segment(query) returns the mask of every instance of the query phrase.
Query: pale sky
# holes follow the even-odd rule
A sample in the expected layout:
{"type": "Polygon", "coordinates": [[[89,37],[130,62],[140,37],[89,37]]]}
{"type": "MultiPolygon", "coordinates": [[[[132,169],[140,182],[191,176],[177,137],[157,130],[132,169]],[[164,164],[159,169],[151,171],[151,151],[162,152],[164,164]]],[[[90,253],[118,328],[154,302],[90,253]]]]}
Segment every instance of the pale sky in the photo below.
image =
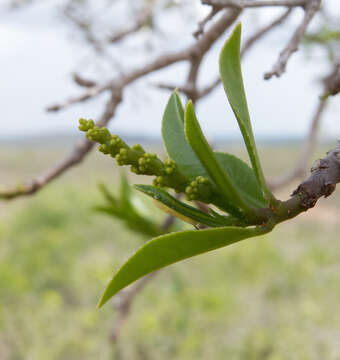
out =
{"type": "MultiPolygon", "coordinates": [[[[52,103],[64,100],[69,96],[79,94],[83,90],[72,83],[70,73],[77,67],[81,67],[88,50],[79,42],[70,40],[71,32],[60,20],[56,19],[51,10],[52,0],[41,5],[31,7],[9,14],[0,14],[0,103],[1,109],[0,136],[5,137],[48,134],[55,132],[77,133],[77,118],[82,117],[97,117],[105,100],[105,95],[98,100],[80,104],[57,114],[49,114],[43,109],[52,103]]],[[[284,27],[268,36],[248,54],[243,64],[244,78],[250,111],[256,136],[269,138],[300,137],[305,133],[316,104],[316,100],[321,88],[316,77],[324,73],[321,69],[326,69],[322,54],[313,54],[313,58],[309,59],[301,52],[293,56],[288,65],[287,72],[279,79],[263,81],[263,73],[270,69],[301,16],[302,12],[297,14],[284,27]]],[[[111,126],[115,133],[122,134],[130,133],[157,136],[160,132],[162,113],[169,94],[155,90],[144,84],[166,79],[172,82],[185,72],[184,66],[174,66],[129,88],[124,94],[125,102],[120,106],[116,117],[111,126]]],[[[227,104],[223,91],[219,89],[201,103],[197,109],[199,120],[210,137],[219,136],[232,137],[240,135],[236,122],[227,104]]],[[[325,116],[322,128],[322,133],[340,139],[339,104],[338,98],[334,98],[325,116]]],[[[218,51],[226,37],[223,38],[205,61],[202,71],[202,82],[207,83],[217,75],[218,51]]],[[[243,28],[246,38],[247,30],[247,23],[251,21],[251,15],[243,19],[243,28]]],[[[275,10],[270,10],[264,14],[263,19],[270,18],[275,10]]],[[[336,0],[333,2],[336,9],[340,10],[336,0]]],[[[186,32],[191,33],[195,28],[189,28],[186,32]]],[[[141,64],[148,59],[138,59],[141,64]]]]}

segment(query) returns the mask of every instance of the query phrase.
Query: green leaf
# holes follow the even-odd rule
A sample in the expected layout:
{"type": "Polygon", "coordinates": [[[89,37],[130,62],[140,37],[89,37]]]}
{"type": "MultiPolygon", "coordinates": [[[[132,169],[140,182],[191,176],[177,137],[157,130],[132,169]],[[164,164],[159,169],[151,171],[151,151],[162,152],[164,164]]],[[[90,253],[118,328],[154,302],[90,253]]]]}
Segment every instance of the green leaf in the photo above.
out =
{"type": "Polygon", "coordinates": [[[269,231],[269,230],[263,227],[249,228],[226,227],[211,229],[186,231],[163,235],[155,238],[151,240],[144,245],[121,267],[112,279],[106,289],[99,303],[99,308],[103,305],[113,296],[122,289],[129,285],[140,278],[154,271],[184,259],[223,247],[248,238],[261,235],[269,231]]]}
{"type": "Polygon", "coordinates": [[[151,197],[164,206],[160,207],[166,212],[171,214],[181,219],[182,220],[194,225],[197,224],[204,224],[210,227],[219,227],[229,225],[238,220],[227,217],[220,216],[218,217],[212,216],[199,210],[176,199],[165,191],[161,189],[148,185],[135,185],[136,189],[151,197]]]}
{"type": "Polygon", "coordinates": [[[214,152],[217,159],[226,173],[228,173],[233,182],[238,189],[242,196],[247,202],[253,206],[262,208],[268,206],[267,202],[264,198],[262,192],[255,175],[253,169],[249,167],[246,163],[237,157],[233,155],[226,153],[218,152],[214,152]]]}
{"type": "Polygon", "coordinates": [[[261,166],[252,129],[245,92],[242,75],[240,61],[241,24],[239,23],[235,28],[232,34],[225,44],[220,55],[220,74],[223,85],[230,104],[238,122],[250,159],[253,168],[262,190],[267,199],[272,199],[273,197],[266,183],[261,166]]]}
{"type": "Polygon", "coordinates": [[[189,101],[186,108],[185,115],[185,133],[189,143],[209,175],[212,180],[213,180],[219,191],[228,202],[234,205],[234,209],[229,209],[227,210],[233,213],[237,212],[238,208],[242,210],[246,213],[250,213],[251,210],[246,202],[241,198],[240,193],[233,182],[228,173],[225,172],[216,157],[205,138],[196,117],[192,103],[189,101]]]}
{"type": "Polygon", "coordinates": [[[106,201],[110,204],[114,204],[113,205],[117,204],[117,200],[109,190],[105,184],[101,183],[99,183],[98,187],[100,191],[104,197],[106,201]]]}
{"type": "Polygon", "coordinates": [[[179,95],[175,90],[170,97],[163,116],[162,127],[162,135],[165,148],[170,158],[175,161],[180,171],[191,180],[200,175],[205,176],[205,171],[196,155],[187,142],[184,131],[184,112],[179,95]]]}
{"type": "Polygon", "coordinates": [[[123,208],[126,212],[132,211],[133,210],[132,199],[132,189],[130,185],[127,180],[126,176],[124,173],[121,175],[120,184],[120,201],[123,208]]]}
{"type": "Polygon", "coordinates": [[[118,199],[115,198],[104,184],[100,184],[99,188],[103,194],[107,202],[107,205],[95,206],[94,210],[122,220],[129,229],[149,237],[152,236],[156,236],[162,234],[163,232],[159,225],[149,219],[138,211],[135,207],[133,201],[136,194],[134,194],[132,189],[128,183],[126,177],[122,175],[121,179],[120,190],[118,199]]]}

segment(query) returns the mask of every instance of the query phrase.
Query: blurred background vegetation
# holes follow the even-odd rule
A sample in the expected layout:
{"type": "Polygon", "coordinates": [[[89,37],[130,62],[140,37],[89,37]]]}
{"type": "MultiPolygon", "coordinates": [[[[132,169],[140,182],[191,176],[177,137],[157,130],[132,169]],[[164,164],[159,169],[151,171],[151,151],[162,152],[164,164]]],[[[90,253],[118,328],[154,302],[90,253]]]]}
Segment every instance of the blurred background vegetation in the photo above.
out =
{"type": "MultiPolygon", "coordinates": [[[[110,338],[117,316],[112,303],[97,311],[95,306],[102,291],[113,272],[146,239],[126,229],[121,222],[103,214],[94,212],[94,206],[104,204],[103,197],[96,185],[98,181],[104,182],[115,195],[119,188],[119,170],[111,160],[94,153],[84,165],[74,169],[54,184],[48,186],[32,198],[0,204],[0,360],[19,359],[43,360],[48,359],[222,359],[339,359],[340,313],[338,305],[340,296],[339,269],[340,246],[338,242],[339,194],[326,201],[321,201],[317,208],[291,222],[283,224],[270,235],[245,242],[174,265],[159,273],[135,300],[129,317],[116,344],[110,338]]],[[[2,181],[8,184],[32,175],[60,157],[70,145],[45,147],[27,143],[21,146],[1,146],[2,181]]],[[[262,145],[261,151],[268,176],[276,174],[293,164],[298,149],[294,144],[262,145]]],[[[148,210],[158,222],[163,216],[147,199],[143,199],[148,210]]],[[[235,145],[231,150],[244,157],[244,153],[235,145]]],[[[321,154],[328,148],[326,144],[317,150],[321,154]]],[[[289,194],[282,190],[282,197],[289,194]]]]}
{"type": "MultiPolygon", "coordinates": [[[[150,236],[139,235],[125,226],[128,221],[142,221],[137,212],[131,220],[114,218],[107,213],[94,210],[108,205],[97,185],[103,182],[116,198],[121,196],[121,169],[110,159],[93,151],[82,165],[75,167],[31,197],[0,203],[0,360],[107,360],[212,359],[245,360],[340,360],[340,294],[339,267],[340,251],[338,223],[340,212],[340,192],[319,201],[316,208],[290,222],[281,224],[272,234],[250,240],[176,264],[158,273],[136,298],[117,342],[112,335],[120,319],[114,301],[97,311],[96,304],[112,273],[150,236]]],[[[20,40],[21,53],[15,50],[7,62],[14,70],[9,71],[4,60],[3,91],[2,118],[0,140],[0,189],[10,189],[24,179],[32,179],[64,158],[72,150],[77,116],[90,116],[103,107],[102,96],[98,107],[94,102],[83,103],[72,113],[64,112],[50,123],[28,111],[29,106],[43,108],[48,102],[62,99],[67,92],[64,83],[57,83],[64,59],[74,57],[78,65],[71,68],[101,82],[153,54],[174,49],[192,39],[191,30],[178,37],[184,26],[197,29],[197,15],[207,14],[189,0],[160,0],[153,19],[144,24],[141,38],[106,52],[107,35],[125,25],[125,18],[117,15],[112,5],[127,5],[129,19],[134,19],[140,6],[151,1],[132,2],[117,0],[65,0],[53,2],[59,20],[72,27],[67,30],[74,52],[65,52],[55,38],[20,40]],[[61,136],[61,121],[74,131],[61,136]],[[49,88],[44,85],[32,90],[41,79],[46,77],[49,88]],[[55,58],[55,62],[39,56],[45,52],[55,58]],[[24,74],[32,75],[30,82],[24,84],[24,74]],[[79,45],[90,49],[85,56],[79,45]],[[26,140],[28,132],[38,136],[26,140]],[[57,47],[58,57],[51,52],[57,47]],[[33,53],[33,60],[24,56],[33,53]],[[38,70],[31,71],[33,62],[38,70]],[[143,49],[142,56],[134,56],[143,49]]],[[[304,109],[310,115],[321,91],[321,79],[339,58],[339,18],[337,13],[324,7],[311,32],[305,36],[303,58],[291,66],[286,76],[266,88],[267,94],[259,90],[263,69],[248,81],[259,97],[253,96],[257,128],[271,140],[274,127],[281,141],[259,144],[267,178],[274,179],[294,168],[301,151],[300,143],[287,137],[301,134],[301,124],[310,119],[298,112],[304,109]],[[319,81],[301,82],[308,75],[297,64],[310,64],[314,64],[313,77],[319,81]],[[276,100],[265,95],[277,94],[276,100]]],[[[125,105],[131,112],[120,112],[121,120],[116,126],[136,138],[136,124],[155,138],[165,100],[155,96],[157,89],[148,95],[145,89],[151,89],[148,77],[142,87],[129,89],[125,105]],[[153,116],[142,115],[146,107],[153,116]]],[[[0,9],[6,11],[8,42],[38,24],[35,34],[55,33],[59,27],[39,12],[30,18],[23,13],[11,24],[10,13],[40,3],[48,4],[42,0],[2,0],[0,9]],[[17,27],[27,19],[30,27],[17,27]],[[16,29],[18,34],[9,36],[16,29]]],[[[258,49],[256,64],[251,56],[245,68],[250,74],[259,61],[267,71],[273,60],[263,61],[264,56],[275,59],[297,22],[287,24],[269,46],[258,49]]],[[[141,194],[137,207],[143,207],[141,214],[154,223],[161,225],[166,216],[141,194]]],[[[216,132],[230,147],[215,146],[246,159],[245,153],[230,135],[229,128],[228,133],[216,132]]],[[[218,120],[219,107],[210,102],[205,117],[210,125],[218,120]]],[[[338,120],[320,129],[332,138],[338,135],[338,120]]],[[[245,19],[257,29],[266,22],[255,12],[245,19]]],[[[312,158],[317,159],[333,146],[335,142],[320,144],[312,158]]],[[[142,140],[146,149],[161,153],[161,145],[150,140],[142,140]]],[[[164,78],[179,81],[185,74],[177,69],[164,78]]],[[[280,190],[279,198],[287,198],[296,183],[280,190]]],[[[130,182],[147,183],[149,179],[128,174],[130,182]]],[[[191,227],[178,221],[171,228],[191,227]]],[[[208,61],[206,74],[215,77],[208,61]]],[[[272,15],[263,11],[264,20],[272,19],[272,15]]],[[[329,116],[337,113],[334,101],[329,116]]],[[[146,225],[145,235],[154,231],[146,225]]],[[[2,55],[11,53],[9,45],[2,55]]]]}

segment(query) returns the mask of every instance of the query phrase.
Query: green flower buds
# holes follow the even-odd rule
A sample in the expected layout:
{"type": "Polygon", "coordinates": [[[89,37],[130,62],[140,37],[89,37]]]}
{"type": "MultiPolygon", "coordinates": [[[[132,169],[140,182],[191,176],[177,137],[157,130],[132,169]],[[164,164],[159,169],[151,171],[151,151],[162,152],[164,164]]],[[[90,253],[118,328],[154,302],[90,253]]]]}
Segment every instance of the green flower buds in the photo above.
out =
{"type": "Polygon", "coordinates": [[[146,153],[138,159],[138,165],[139,170],[142,174],[149,175],[156,175],[158,176],[163,174],[164,172],[164,165],[160,159],[158,159],[157,154],[146,153]]]}
{"type": "Polygon", "coordinates": [[[173,189],[177,192],[185,192],[188,200],[199,200],[210,204],[213,192],[213,187],[209,180],[199,175],[193,182],[187,179],[179,170],[175,161],[168,159],[163,162],[154,154],[145,152],[142,146],[138,144],[129,147],[118,135],[112,135],[106,127],[99,127],[95,125],[93,120],[79,119],[79,130],[86,132],[86,137],[90,140],[100,144],[98,149],[103,153],[109,155],[114,158],[119,166],[131,165],[130,170],[136,174],[147,175],[152,175],[156,176],[153,182],[154,186],[159,187],[168,187],[173,189]]]}
{"type": "Polygon", "coordinates": [[[188,200],[198,200],[209,203],[211,199],[211,197],[213,193],[213,189],[212,185],[209,180],[210,179],[205,178],[202,176],[198,176],[195,180],[190,183],[185,189],[186,196],[188,200]]]}
{"type": "Polygon", "coordinates": [[[80,131],[86,132],[90,129],[92,129],[95,125],[93,120],[91,119],[88,120],[81,118],[79,120],[79,125],[78,127],[80,131]]]}
{"type": "Polygon", "coordinates": [[[153,181],[154,186],[163,187],[168,187],[173,189],[177,192],[184,192],[185,188],[187,185],[189,180],[180,172],[175,161],[171,160],[172,159],[168,159],[164,161],[163,176],[159,176],[153,181]]]}

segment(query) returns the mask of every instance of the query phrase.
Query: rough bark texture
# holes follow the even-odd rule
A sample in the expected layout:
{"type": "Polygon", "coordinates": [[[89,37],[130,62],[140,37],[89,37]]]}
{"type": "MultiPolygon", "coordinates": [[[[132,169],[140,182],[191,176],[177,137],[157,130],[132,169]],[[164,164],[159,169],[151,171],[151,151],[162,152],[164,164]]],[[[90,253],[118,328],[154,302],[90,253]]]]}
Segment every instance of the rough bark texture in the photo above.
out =
{"type": "Polygon", "coordinates": [[[336,187],[336,185],[340,180],[340,142],[336,147],[336,148],[328,152],[326,157],[315,162],[311,170],[311,174],[308,179],[301,183],[293,193],[293,195],[300,195],[302,200],[301,205],[305,211],[313,207],[321,196],[327,197],[332,194],[336,187]]]}

